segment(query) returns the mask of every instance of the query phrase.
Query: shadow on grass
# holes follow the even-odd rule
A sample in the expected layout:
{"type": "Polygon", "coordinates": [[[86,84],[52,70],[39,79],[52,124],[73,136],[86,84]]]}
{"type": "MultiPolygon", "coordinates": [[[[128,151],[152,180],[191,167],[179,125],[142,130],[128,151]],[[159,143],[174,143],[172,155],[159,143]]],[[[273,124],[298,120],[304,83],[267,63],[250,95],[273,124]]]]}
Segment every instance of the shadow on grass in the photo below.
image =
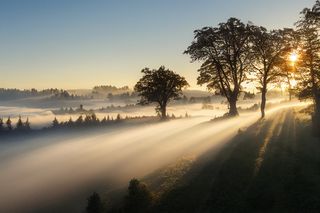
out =
{"type": "Polygon", "coordinates": [[[258,121],[244,132],[241,132],[226,145],[214,151],[209,151],[194,163],[190,167],[180,180],[176,182],[174,188],[163,193],[153,212],[320,212],[320,142],[311,136],[311,129],[310,120],[299,120],[300,115],[293,110],[286,110],[278,113],[271,119],[258,121]],[[257,170],[257,160],[261,161],[257,170]],[[265,149],[262,155],[260,149],[265,149]]]}

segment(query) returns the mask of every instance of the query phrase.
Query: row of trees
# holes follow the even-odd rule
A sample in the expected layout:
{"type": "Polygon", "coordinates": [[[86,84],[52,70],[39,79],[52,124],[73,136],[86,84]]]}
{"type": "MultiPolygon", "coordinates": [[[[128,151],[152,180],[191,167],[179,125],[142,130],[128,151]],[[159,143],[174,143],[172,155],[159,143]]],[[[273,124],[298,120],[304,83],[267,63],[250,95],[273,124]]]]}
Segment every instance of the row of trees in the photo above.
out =
{"type": "MultiPolygon", "coordinates": [[[[68,121],[63,122],[59,122],[56,116],[52,122],[52,124],[51,128],[71,127],[75,127],[92,126],[103,125],[121,121],[122,119],[120,114],[117,114],[116,118],[110,117],[109,115],[100,120],[96,115],[95,113],[91,113],[93,114],[88,114],[84,116],[85,115],[81,115],[75,120],[74,120],[70,117],[68,121]]],[[[126,119],[128,119],[127,116],[126,119]]]]}
{"type": "MultiPolygon", "coordinates": [[[[297,89],[299,98],[313,98],[315,109],[314,119],[320,121],[320,92],[319,88],[320,76],[320,39],[319,35],[320,25],[320,2],[316,1],[315,5],[311,8],[307,8],[302,11],[300,20],[296,24],[296,29],[292,29],[288,28],[270,31],[263,27],[255,25],[251,23],[245,24],[236,18],[231,18],[225,23],[221,23],[216,27],[207,27],[194,31],[195,36],[194,40],[184,53],[190,55],[192,62],[198,61],[203,62],[199,70],[198,85],[206,84],[208,89],[220,94],[227,99],[229,106],[229,116],[234,116],[238,115],[237,103],[240,93],[243,89],[243,84],[249,82],[254,82],[261,93],[261,117],[265,117],[266,96],[270,85],[276,82],[288,83],[290,98],[292,92],[291,79],[292,73],[296,72],[298,83],[297,89]]],[[[166,107],[169,101],[182,95],[182,89],[188,86],[187,80],[172,71],[162,66],[158,69],[152,70],[148,68],[142,70],[143,76],[137,83],[134,89],[141,97],[140,103],[143,104],[154,102],[158,104],[156,110],[160,113],[162,118],[166,119],[166,107]]]]}
{"type": "MultiPolygon", "coordinates": [[[[208,88],[217,90],[228,99],[230,107],[229,115],[238,115],[236,104],[243,82],[248,81],[252,77],[257,80],[262,95],[261,106],[261,114],[263,118],[265,114],[264,111],[268,86],[275,81],[284,80],[289,78],[288,70],[297,71],[298,79],[298,96],[301,98],[312,98],[315,104],[315,116],[319,118],[320,108],[319,86],[320,74],[319,65],[320,39],[319,35],[320,19],[320,2],[317,0],[315,4],[312,8],[305,8],[301,13],[300,19],[296,24],[296,29],[286,29],[269,31],[263,27],[256,26],[250,23],[246,24],[235,18],[231,18],[225,23],[220,23],[218,27],[206,27],[200,30],[195,30],[195,39],[185,52],[190,55],[193,61],[199,61],[204,62],[199,70],[200,75],[198,79],[198,84],[207,84],[208,88]],[[288,58],[291,58],[291,68],[288,64],[288,58]]],[[[290,78],[288,82],[290,89],[290,78]]]]}
{"type": "Polygon", "coordinates": [[[18,131],[27,131],[31,129],[30,127],[30,123],[28,118],[27,117],[26,121],[22,121],[21,117],[20,115],[17,122],[14,126],[10,116],[4,123],[3,118],[0,118],[0,132],[13,131],[13,130],[18,131]]]}
{"type": "Polygon", "coordinates": [[[288,63],[288,56],[293,51],[295,42],[296,32],[292,29],[275,30],[269,31],[265,27],[256,26],[251,23],[245,24],[238,19],[234,18],[230,18],[226,23],[221,23],[216,27],[206,27],[195,31],[195,39],[184,53],[191,56],[192,61],[201,61],[202,64],[199,70],[198,84],[202,85],[206,84],[209,90],[213,90],[226,97],[229,104],[229,116],[238,116],[237,103],[241,91],[243,90],[243,82],[254,81],[261,93],[261,116],[265,117],[266,96],[269,84],[273,83],[282,79],[286,74],[283,65],[288,63]]]}
{"type": "MultiPolygon", "coordinates": [[[[80,127],[97,126],[101,126],[121,122],[119,121],[131,120],[136,119],[147,118],[147,116],[135,116],[131,117],[127,116],[123,117],[119,114],[118,113],[115,119],[111,116],[106,116],[102,119],[101,120],[97,117],[95,113],[91,113],[93,114],[80,115],[77,119],[74,120],[70,117],[68,121],[65,121],[59,122],[57,118],[55,117],[51,124],[50,128],[54,128],[75,127],[80,127]]],[[[177,117],[173,114],[169,115],[168,113],[166,116],[167,118],[176,119],[177,117]]],[[[186,112],[184,116],[185,118],[189,118],[191,116],[186,112]]],[[[182,118],[183,116],[181,115],[177,118],[182,118]]]]}
{"type": "MultiPolygon", "coordinates": [[[[92,114],[80,115],[77,119],[73,120],[70,116],[69,120],[59,122],[56,116],[51,123],[50,127],[46,127],[43,129],[50,129],[67,128],[90,127],[104,126],[118,123],[122,121],[138,119],[147,118],[147,116],[135,116],[131,117],[127,116],[123,117],[119,114],[114,118],[111,116],[106,116],[102,119],[98,118],[95,113],[90,113],[92,114]]],[[[14,125],[10,117],[9,116],[5,122],[1,117],[0,120],[0,133],[8,132],[15,131],[13,132],[20,131],[22,132],[31,130],[30,122],[28,117],[24,122],[20,115],[17,121],[14,125]]],[[[171,115],[167,114],[166,117],[174,119],[177,117],[173,114],[171,115]]],[[[187,111],[184,116],[186,118],[190,117],[187,111]]],[[[182,118],[183,116],[178,117],[182,118]]]]}
{"type": "Polygon", "coordinates": [[[50,99],[82,99],[86,98],[87,99],[88,97],[71,94],[68,91],[60,89],[54,88],[47,89],[41,90],[31,89],[29,90],[11,89],[0,88],[0,99],[3,100],[10,100],[23,98],[34,97],[38,97],[42,96],[46,97],[47,96],[52,98],[50,99]]]}

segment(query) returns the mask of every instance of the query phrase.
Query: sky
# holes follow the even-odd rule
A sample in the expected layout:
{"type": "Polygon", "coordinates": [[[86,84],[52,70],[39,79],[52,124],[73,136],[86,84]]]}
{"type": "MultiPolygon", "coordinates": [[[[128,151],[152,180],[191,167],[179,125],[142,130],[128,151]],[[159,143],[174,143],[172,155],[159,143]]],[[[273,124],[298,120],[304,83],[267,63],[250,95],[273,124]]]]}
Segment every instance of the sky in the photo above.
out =
{"type": "Polygon", "coordinates": [[[49,88],[80,89],[89,89],[96,85],[134,86],[141,76],[140,72],[144,67],[157,68],[163,65],[185,77],[189,83],[191,89],[200,88],[196,85],[197,71],[200,63],[190,63],[190,57],[182,53],[191,43],[193,39],[193,31],[206,26],[217,26],[219,22],[224,22],[230,17],[236,17],[245,22],[250,21],[257,25],[261,25],[271,29],[290,27],[298,20],[300,11],[305,7],[311,7],[316,0],[186,0],[27,0],[0,0],[0,88],[18,88],[25,89],[34,88],[38,89],[49,88]]]}

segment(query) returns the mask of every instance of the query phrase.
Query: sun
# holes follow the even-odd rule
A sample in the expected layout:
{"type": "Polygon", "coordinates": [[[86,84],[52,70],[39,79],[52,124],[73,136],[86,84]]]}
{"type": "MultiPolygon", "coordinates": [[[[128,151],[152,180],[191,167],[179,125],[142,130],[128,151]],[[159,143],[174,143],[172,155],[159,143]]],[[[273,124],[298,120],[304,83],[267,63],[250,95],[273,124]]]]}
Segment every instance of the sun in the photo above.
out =
{"type": "Polygon", "coordinates": [[[292,87],[296,87],[297,85],[297,81],[295,79],[291,79],[290,82],[290,83],[292,87]]]}
{"type": "Polygon", "coordinates": [[[296,52],[292,52],[289,57],[289,60],[293,63],[295,63],[296,62],[298,58],[298,54],[296,52]]]}

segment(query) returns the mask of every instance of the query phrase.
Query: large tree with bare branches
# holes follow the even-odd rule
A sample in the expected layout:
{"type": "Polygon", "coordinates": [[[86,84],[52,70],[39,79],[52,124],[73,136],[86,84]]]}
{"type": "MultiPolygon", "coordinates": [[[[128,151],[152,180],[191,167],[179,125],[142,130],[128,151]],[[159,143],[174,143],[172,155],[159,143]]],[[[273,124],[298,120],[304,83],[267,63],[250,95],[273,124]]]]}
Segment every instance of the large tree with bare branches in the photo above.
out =
{"type": "Polygon", "coordinates": [[[192,61],[199,61],[203,62],[199,70],[198,84],[202,85],[206,84],[209,89],[217,92],[226,97],[229,104],[229,115],[234,116],[238,115],[237,106],[237,102],[241,89],[241,84],[245,81],[247,73],[250,67],[251,55],[249,39],[250,37],[250,25],[242,23],[241,21],[235,18],[231,18],[225,23],[221,23],[216,27],[205,27],[199,30],[194,31],[195,36],[194,40],[184,53],[191,56],[192,61]]]}

